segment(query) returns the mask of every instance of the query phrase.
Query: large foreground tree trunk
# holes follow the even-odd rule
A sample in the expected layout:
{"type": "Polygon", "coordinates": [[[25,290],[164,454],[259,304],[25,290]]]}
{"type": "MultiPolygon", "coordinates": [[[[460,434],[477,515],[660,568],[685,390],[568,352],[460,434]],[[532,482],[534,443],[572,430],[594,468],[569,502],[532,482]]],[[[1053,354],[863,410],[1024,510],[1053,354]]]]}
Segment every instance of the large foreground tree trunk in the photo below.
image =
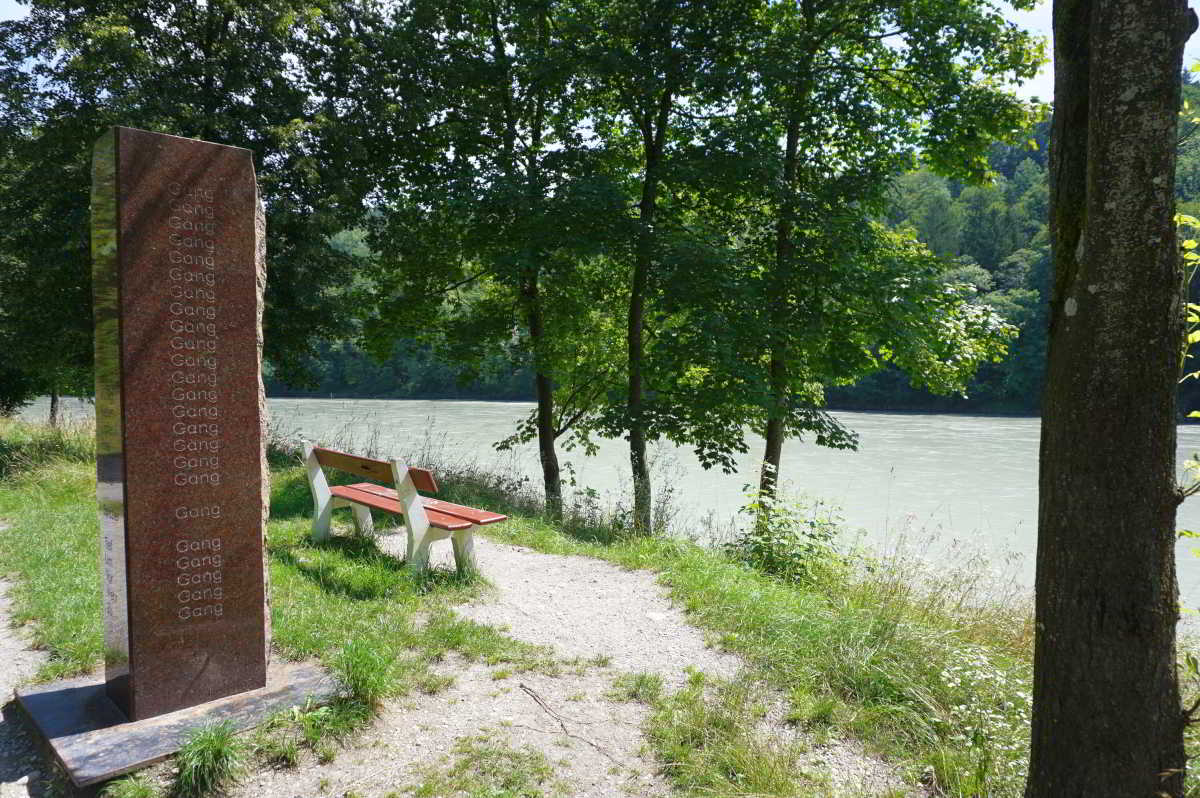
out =
{"type": "Polygon", "coordinates": [[[1055,275],[1040,458],[1034,705],[1028,798],[1140,797],[1181,795],[1184,769],[1183,722],[1176,673],[1177,590],[1174,559],[1175,513],[1181,496],[1175,482],[1175,394],[1182,344],[1182,282],[1173,221],[1176,117],[1183,43],[1195,23],[1181,0],[1056,0],[1054,7],[1055,55],[1055,110],[1051,156],[1051,228],[1055,275]]]}

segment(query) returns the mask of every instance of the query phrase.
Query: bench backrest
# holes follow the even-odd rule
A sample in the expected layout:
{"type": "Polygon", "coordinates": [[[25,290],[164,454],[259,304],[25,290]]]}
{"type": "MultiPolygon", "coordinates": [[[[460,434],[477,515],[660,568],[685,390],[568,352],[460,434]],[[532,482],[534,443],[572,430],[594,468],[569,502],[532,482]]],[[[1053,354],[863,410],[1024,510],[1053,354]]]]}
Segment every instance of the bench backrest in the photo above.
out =
{"type": "MultiPolygon", "coordinates": [[[[361,457],[329,449],[314,447],[312,451],[321,467],[333,468],[387,484],[393,481],[392,463],[361,457]]],[[[434,493],[439,490],[432,472],[426,469],[409,466],[407,471],[417,490],[434,493]]]]}

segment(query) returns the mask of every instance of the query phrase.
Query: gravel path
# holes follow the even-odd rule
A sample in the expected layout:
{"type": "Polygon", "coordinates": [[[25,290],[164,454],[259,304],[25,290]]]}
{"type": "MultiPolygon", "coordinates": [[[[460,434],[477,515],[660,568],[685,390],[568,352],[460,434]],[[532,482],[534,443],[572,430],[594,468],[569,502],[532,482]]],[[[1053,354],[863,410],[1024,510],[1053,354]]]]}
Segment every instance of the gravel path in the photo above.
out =
{"type": "MultiPolygon", "coordinates": [[[[33,744],[20,710],[13,699],[14,689],[33,676],[43,658],[42,654],[31,649],[23,631],[10,625],[11,614],[8,583],[0,579],[0,703],[0,779],[0,798],[21,798],[42,794],[44,765],[33,744]]],[[[5,528],[0,525],[0,535],[5,528]]]]}
{"type": "Polygon", "coordinates": [[[708,647],[700,631],[688,624],[682,611],[673,605],[651,572],[625,570],[594,558],[540,554],[520,547],[478,540],[476,553],[484,574],[497,590],[477,603],[457,610],[474,621],[503,629],[518,640],[554,648],[563,658],[607,656],[616,670],[628,672],[651,672],[660,675],[668,688],[677,689],[686,679],[685,668],[692,667],[717,677],[732,678],[742,668],[741,660],[708,647]]]}
{"type": "MultiPolygon", "coordinates": [[[[430,766],[442,765],[458,740],[475,736],[544,753],[572,797],[599,798],[610,796],[668,796],[672,790],[659,773],[641,732],[648,710],[644,705],[613,700],[607,695],[618,674],[647,671],[660,675],[670,690],[681,686],[690,667],[720,678],[737,678],[743,666],[738,658],[709,648],[649,572],[627,570],[587,557],[549,555],[477,538],[476,553],[483,574],[495,587],[473,604],[454,609],[463,616],[504,629],[516,639],[552,648],[564,665],[556,676],[537,672],[518,674],[452,657],[436,667],[455,681],[436,696],[416,695],[388,704],[375,724],[330,763],[321,766],[307,753],[300,767],[254,773],[230,793],[231,798],[291,798],[404,795],[430,766]]],[[[891,769],[850,742],[813,746],[804,763],[806,772],[827,774],[833,794],[878,795],[903,784],[891,769]]],[[[11,702],[0,725],[0,798],[35,795],[26,785],[44,765],[35,757],[22,727],[13,723],[11,702]]],[[[0,695],[11,696],[14,687],[33,673],[40,658],[7,622],[8,606],[0,585],[0,695]]],[[[797,740],[798,731],[767,723],[762,731],[780,739],[797,740]]],[[[382,537],[383,548],[403,555],[403,535],[382,537]]],[[[434,563],[449,560],[449,544],[434,546],[434,563]]],[[[169,765],[155,768],[160,781],[169,777],[169,765]]]]}

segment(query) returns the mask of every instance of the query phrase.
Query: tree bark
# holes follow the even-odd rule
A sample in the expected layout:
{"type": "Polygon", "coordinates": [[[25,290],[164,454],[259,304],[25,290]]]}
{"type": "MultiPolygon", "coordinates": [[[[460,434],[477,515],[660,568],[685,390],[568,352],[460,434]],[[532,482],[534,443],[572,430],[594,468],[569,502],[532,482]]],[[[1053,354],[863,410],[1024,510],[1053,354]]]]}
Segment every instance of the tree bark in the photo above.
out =
{"type": "Polygon", "coordinates": [[[627,408],[634,501],[633,525],[636,534],[649,534],[653,531],[651,483],[648,466],[646,424],[644,414],[644,334],[646,301],[655,243],[655,225],[664,143],[673,96],[669,88],[661,92],[654,114],[647,113],[642,129],[645,170],[639,207],[639,220],[627,328],[628,383],[627,408]]]}
{"type": "Polygon", "coordinates": [[[57,427],[59,419],[59,394],[56,386],[50,389],[50,402],[48,424],[52,427],[57,427]]]}
{"type": "Polygon", "coordinates": [[[785,435],[782,412],[787,400],[786,386],[784,382],[785,366],[783,360],[776,352],[772,351],[769,366],[769,377],[775,408],[768,418],[765,430],[765,441],[763,461],[761,468],[759,492],[763,496],[774,499],[778,483],[782,451],[785,435]]]}
{"type": "Polygon", "coordinates": [[[1051,152],[1051,231],[1055,274],[1040,456],[1035,663],[1032,747],[1026,798],[1181,795],[1184,769],[1183,722],[1176,673],[1175,629],[1178,613],[1174,554],[1176,509],[1181,495],[1175,483],[1175,392],[1182,347],[1182,279],[1173,223],[1176,118],[1183,44],[1195,23],[1181,0],[1055,0],[1055,108],[1051,152]]]}
{"type": "Polygon", "coordinates": [[[534,358],[534,379],[537,404],[537,432],[539,455],[543,473],[546,508],[552,518],[559,519],[562,515],[561,471],[555,447],[554,406],[553,386],[550,377],[546,374],[539,355],[545,337],[543,313],[540,301],[539,278],[536,272],[529,278],[524,290],[527,313],[527,321],[534,358]]]}
{"type": "MultiPolygon", "coordinates": [[[[760,494],[771,498],[775,497],[779,476],[782,448],[785,436],[783,418],[789,397],[787,387],[785,356],[782,343],[777,340],[770,342],[769,382],[771,393],[771,402],[765,432],[765,447],[760,476],[760,494]]],[[[794,112],[788,120],[785,138],[783,173],[783,192],[776,228],[775,269],[777,281],[787,281],[794,254],[793,226],[794,204],[792,196],[797,177],[800,119],[794,112]]],[[[778,308],[780,300],[775,296],[773,305],[778,308]]]]}

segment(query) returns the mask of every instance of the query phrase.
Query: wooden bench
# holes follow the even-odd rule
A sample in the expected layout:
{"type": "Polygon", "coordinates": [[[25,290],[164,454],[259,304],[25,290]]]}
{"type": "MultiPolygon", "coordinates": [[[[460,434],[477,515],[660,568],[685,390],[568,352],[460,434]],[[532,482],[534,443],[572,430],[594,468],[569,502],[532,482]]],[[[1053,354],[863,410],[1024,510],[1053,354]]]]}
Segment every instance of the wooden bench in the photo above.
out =
{"type": "Polygon", "coordinates": [[[474,571],[473,532],[478,527],[506,520],[507,516],[421,496],[418,491],[436,493],[438,489],[433,474],[428,470],[405,465],[398,460],[385,461],[369,459],[305,443],[304,449],[308,478],[315,506],[312,536],[316,541],[328,539],[331,533],[331,510],[342,507],[353,507],[355,527],[362,535],[373,532],[371,508],[402,516],[407,533],[406,563],[413,570],[424,570],[428,565],[429,547],[432,542],[451,537],[456,565],[460,572],[474,571]],[[335,469],[376,481],[330,487],[324,472],[325,467],[335,469]]]}

